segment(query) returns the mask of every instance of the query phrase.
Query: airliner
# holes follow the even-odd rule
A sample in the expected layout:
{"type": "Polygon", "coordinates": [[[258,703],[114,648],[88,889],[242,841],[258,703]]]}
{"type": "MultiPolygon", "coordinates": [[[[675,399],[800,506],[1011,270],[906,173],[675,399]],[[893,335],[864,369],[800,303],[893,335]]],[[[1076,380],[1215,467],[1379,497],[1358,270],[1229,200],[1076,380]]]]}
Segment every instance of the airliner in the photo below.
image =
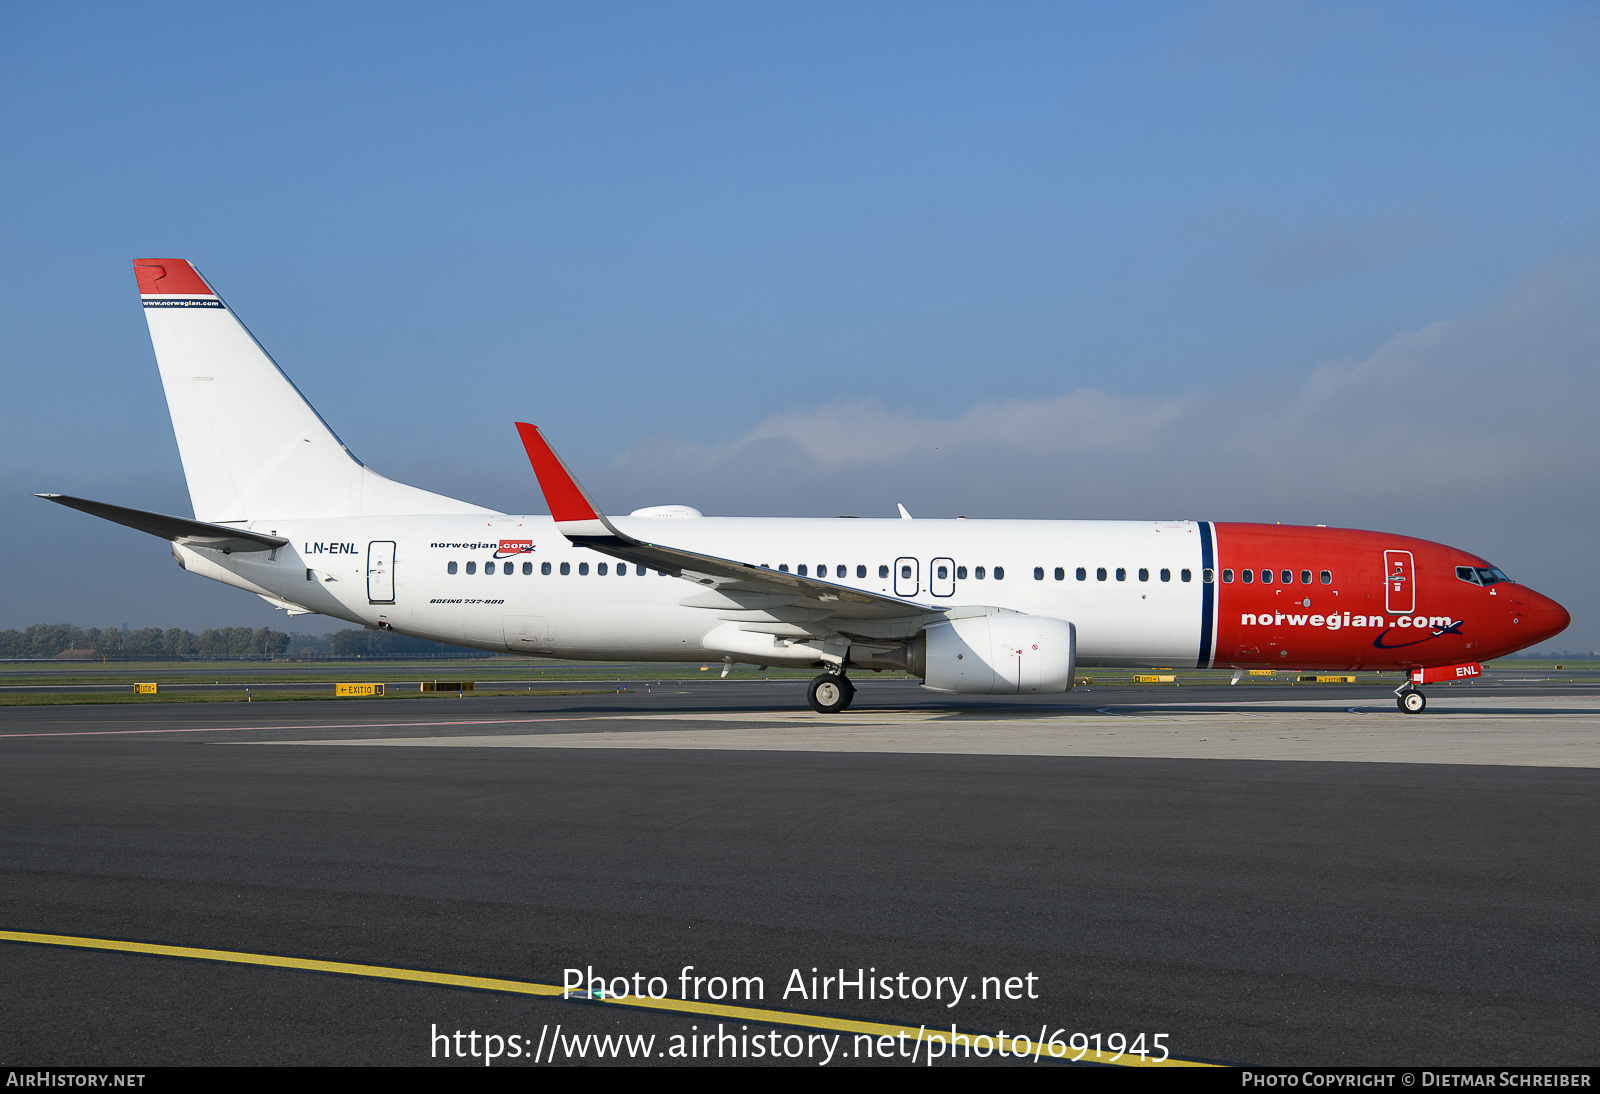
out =
{"type": "Polygon", "coordinates": [[[387,479],[356,458],[195,268],[184,260],[146,259],[133,263],[192,503],[192,520],[58,494],[39,497],[166,539],[183,570],[250,592],[293,615],[315,613],[374,628],[476,649],[538,657],[603,661],[696,662],[816,668],[806,699],[817,713],[843,712],[855,697],[850,671],[905,671],[934,692],[993,695],[1068,693],[1083,666],[1170,666],[1277,671],[1402,671],[1398,709],[1417,714],[1427,707],[1422,685],[1476,679],[1484,662],[1543,641],[1570,625],[1567,610],[1470,552],[1415,538],[1358,530],[1190,520],[1128,521],[913,519],[902,505],[899,518],[728,518],[673,504],[606,516],[534,425],[515,424],[550,515],[508,515],[387,479]]]}

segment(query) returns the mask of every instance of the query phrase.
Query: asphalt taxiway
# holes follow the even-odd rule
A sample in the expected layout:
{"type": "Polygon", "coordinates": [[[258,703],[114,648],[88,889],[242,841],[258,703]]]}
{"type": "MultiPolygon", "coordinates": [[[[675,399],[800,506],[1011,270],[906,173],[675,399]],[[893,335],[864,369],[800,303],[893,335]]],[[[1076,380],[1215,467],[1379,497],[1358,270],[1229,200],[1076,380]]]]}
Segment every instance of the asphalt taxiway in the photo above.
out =
{"type": "MultiPolygon", "coordinates": [[[[1401,716],[1381,689],[1100,689],[1042,700],[947,701],[898,682],[865,680],[853,711],[828,718],[797,709],[798,684],[703,680],[604,695],[0,708],[0,929],[560,983],[567,967],[662,976],[677,994],[679,971],[762,978],[765,1007],[850,1020],[983,1030],[1160,1033],[1178,1056],[1262,1064],[1587,1063],[1600,1014],[1600,688],[1572,685],[1431,692],[1428,714],[1401,716]],[[1032,977],[1036,998],[815,1000],[782,991],[811,969],[934,977],[1032,977]]],[[[724,1020],[259,965],[13,943],[0,945],[8,991],[0,1054],[15,1064],[440,1063],[431,1034],[458,1029],[536,1037],[546,1030],[686,1034],[724,1020]]]]}

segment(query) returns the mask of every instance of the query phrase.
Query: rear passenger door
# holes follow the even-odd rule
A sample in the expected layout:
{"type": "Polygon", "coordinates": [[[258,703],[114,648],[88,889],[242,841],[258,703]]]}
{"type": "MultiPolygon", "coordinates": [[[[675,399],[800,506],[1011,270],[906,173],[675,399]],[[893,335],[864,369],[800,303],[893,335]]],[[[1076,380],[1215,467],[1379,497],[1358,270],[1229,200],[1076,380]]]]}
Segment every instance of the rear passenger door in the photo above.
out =
{"type": "Polygon", "coordinates": [[[394,566],[396,545],[394,541],[371,541],[369,545],[366,576],[369,604],[394,604],[394,566]]]}

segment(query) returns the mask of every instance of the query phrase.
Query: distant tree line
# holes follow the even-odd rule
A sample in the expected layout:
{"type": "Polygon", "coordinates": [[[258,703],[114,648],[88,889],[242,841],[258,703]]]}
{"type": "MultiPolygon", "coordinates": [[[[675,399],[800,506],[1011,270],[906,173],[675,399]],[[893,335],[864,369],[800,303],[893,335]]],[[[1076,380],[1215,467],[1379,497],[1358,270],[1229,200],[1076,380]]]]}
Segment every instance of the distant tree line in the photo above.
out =
{"type": "Polygon", "coordinates": [[[360,629],[344,629],[328,637],[329,651],[334,657],[483,657],[497,656],[491,652],[473,650],[387,631],[360,629]]]}
{"type": "Polygon", "coordinates": [[[256,660],[373,657],[469,657],[494,655],[384,631],[345,629],[330,636],[283,633],[264,627],[255,629],[244,627],[209,629],[197,633],[177,628],[85,628],[62,624],[39,624],[21,630],[0,631],[0,658],[21,658],[137,660],[256,660]]]}

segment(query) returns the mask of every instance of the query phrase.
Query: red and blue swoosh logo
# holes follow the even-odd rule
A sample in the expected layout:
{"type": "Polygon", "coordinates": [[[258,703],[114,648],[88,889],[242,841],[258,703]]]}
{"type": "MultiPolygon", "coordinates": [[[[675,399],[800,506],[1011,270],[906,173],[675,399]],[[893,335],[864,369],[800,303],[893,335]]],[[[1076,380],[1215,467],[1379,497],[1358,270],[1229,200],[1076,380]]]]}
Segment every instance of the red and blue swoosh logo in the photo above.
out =
{"type": "Polygon", "coordinates": [[[1462,635],[1461,628],[1464,624],[1464,620],[1457,620],[1442,628],[1433,629],[1429,634],[1422,638],[1409,642],[1393,644],[1385,643],[1384,638],[1395,628],[1387,626],[1374,640],[1373,647],[1381,649],[1398,649],[1422,643],[1447,634],[1462,635]]]}

